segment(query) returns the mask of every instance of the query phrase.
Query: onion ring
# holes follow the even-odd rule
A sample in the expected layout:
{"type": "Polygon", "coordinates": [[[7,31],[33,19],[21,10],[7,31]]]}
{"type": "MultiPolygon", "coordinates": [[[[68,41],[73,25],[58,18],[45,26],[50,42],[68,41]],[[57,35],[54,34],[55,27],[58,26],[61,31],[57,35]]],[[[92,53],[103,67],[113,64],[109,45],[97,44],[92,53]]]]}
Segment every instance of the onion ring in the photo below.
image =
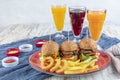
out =
{"type": "Polygon", "coordinates": [[[66,60],[61,60],[61,63],[59,67],[61,69],[59,69],[55,72],[57,73],[61,74],[59,73],[64,73],[64,71],[67,67],[67,65],[68,65],[66,60]],[[63,66],[62,64],[63,62],[63,66]],[[61,66],[62,66],[62,67],[61,68],[61,66]]]}
{"type": "Polygon", "coordinates": [[[45,59],[41,60],[41,68],[44,70],[48,70],[52,67],[54,66],[54,59],[51,57],[46,57],[45,59]],[[47,61],[51,62],[47,65],[44,65],[48,62],[47,61]]]}
{"type": "Polygon", "coordinates": [[[50,70],[50,72],[52,72],[56,71],[59,67],[61,63],[60,57],[59,59],[56,59],[55,62],[56,62],[54,68],[53,66],[50,70]]]}

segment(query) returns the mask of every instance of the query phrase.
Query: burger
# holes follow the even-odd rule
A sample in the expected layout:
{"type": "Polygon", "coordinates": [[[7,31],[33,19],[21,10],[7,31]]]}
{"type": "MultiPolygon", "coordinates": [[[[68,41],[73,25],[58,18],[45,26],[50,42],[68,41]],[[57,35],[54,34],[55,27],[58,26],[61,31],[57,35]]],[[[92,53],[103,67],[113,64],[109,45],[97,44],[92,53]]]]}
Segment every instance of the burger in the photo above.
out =
{"type": "Polygon", "coordinates": [[[100,54],[100,53],[96,51],[97,49],[97,45],[95,41],[93,39],[89,38],[84,38],[80,41],[79,46],[79,52],[78,56],[81,61],[87,60],[88,58],[88,60],[91,59],[98,59],[100,54]]]}
{"type": "Polygon", "coordinates": [[[82,53],[90,55],[95,55],[97,49],[97,45],[95,41],[93,39],[89,38],[84,38],[80,41],[79,45],[80,49],[80,53],[82,53]]]}
{"type": "Polygon", "coordinates": [[[62,58],[64,59],[71,60],[73,61],[78,59],[77,53],[78,51],[78,45],[72,41],[68,40],[66,41],[64,41],[61,45],[61,49],[60,49],[62,54],[63,54],[62,58]]]}
{"type": "Polygon", "coordinates": [[[45,42],[42,46],[40,56],[43,58],[49,56],[54,57],[52,58],[56,58],[58,54],[59,50],[59,46],[58,43],[57,43],[54,41],[49,41],[45,42]]]}

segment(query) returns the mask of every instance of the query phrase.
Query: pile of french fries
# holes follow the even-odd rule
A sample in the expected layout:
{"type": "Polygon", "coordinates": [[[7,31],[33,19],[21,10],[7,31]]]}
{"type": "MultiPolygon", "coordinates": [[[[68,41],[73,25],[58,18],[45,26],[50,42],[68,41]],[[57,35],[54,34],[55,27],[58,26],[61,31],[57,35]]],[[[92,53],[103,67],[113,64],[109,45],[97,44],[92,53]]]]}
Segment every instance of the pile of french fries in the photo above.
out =
{"type": "Polygon", "coordinates": [[[91,58],[93,57],[89,57],[87,60],[80,62],[80,60],[74,61],[67,61],[67,66],[64,72],[64,74],[74,74],[87,73],[89,71],[94,70],[98,70],[99,68],[99,66],[94,64],[96,63],[97,60],[98,62],[98,57],[94,59],[91,58]]]}
{"type": "MultiPolygon", "coordinates": [[[[55,59],[51,58],[52,60],[52,62],[50,63],[54,64],[50,66],[51,65],[45,66],[44,65],[45,62],[41,62],[42,63],[41,66],[42,69],[46,69],[44,68],[49,66],[48,70],[47,68],[46,70],[48,71],[57,73],[61,74],[59,73],[70,74],[75,74],[86,73],[90,71],[97,70],[99,70],[99,66],[95,64],[96,62],[97,61],[98,61],[99,54],[98,52],[96,56],[95,54],[95,58],[91,57],[90,57],[87,59],[83,61],[79,61],[81,60],[79,58],[77,61],[73,61],[57,58],[55,59]]],[[[43,60],[45,61],[45,59],[43,60]]]]}

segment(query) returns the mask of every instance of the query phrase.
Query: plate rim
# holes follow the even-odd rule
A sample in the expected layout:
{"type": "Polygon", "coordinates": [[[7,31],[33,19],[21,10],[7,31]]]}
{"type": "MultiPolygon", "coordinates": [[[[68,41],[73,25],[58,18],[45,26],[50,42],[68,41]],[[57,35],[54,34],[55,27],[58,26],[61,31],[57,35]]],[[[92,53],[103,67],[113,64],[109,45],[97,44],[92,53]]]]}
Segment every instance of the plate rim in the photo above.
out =
{"type": "Polygon", "coordinates": [[[98,72],[103,70],[107,68],[111,63],[111,58],[109,54],[107,54],[108,53],[101,50],[96,50],[99,52],[103,52],[104,55],[105,53],[109,58],[110,60],[108,64],[104,67],[98,70],[95,70],[87,73],[83,73],[73,74],[61,74],[55,73],[44,71],[45,70],[35,68],[32,64],[31,66],[30,59],[33,54],[37,54],[39,51],[40,53],[40,50],[35,52],[31,55],[29,57],[29,64],[32,68],[36,70],[50,75],[59,76],[75,76],[86,75],[98,72]]]}

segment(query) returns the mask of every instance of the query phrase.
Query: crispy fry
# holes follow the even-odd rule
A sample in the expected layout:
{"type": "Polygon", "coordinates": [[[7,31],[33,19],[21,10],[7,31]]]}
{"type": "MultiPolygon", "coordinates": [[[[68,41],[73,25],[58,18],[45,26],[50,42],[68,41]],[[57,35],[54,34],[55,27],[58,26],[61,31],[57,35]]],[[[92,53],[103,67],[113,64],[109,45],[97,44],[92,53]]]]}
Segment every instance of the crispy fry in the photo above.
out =
{"type": "Polygon", "coordinates": [[[86,68],[97,61],[97,59],[93,59],[93,60],[83,66],[86,68]]]}
{"type": "Polygon", "coordinates": [[[55,60],[56,61],[55,66],[50,69],[50,72],[54,72],[55,71],[59,68],[60,64],[61,63],[60,58],[55,60]]]}
{"type": "Polygon", "coordinates": [[[95,61],[96,63],[97,59],[93,59],[93,61],[91,57],[86,60],[82,62],[77,61],[77,62],[68,61],[68,65],[65,71],[63,72],[66,74],[76,74],[86,72],[89,70],[99,69],[98,66],[95,66],[95,61]]]}
{"type": "Polygon", "coordinates": [[[67,70],[81,70],[83,68],[80,66],[75,66],[71,67],[67,67],[67,70]]]}
{"type": "Polygon", "coordinates": [[[85,72],[92,70],[99,70],[99,69],[98,65],[94,65],[96,66],[88,67],[86,68],[85,72]]]}
{"type": "Polygon", "coordinates": [[[76,61],[68,61],[68,65],[70,66],[74,66],[80,62],[80,59],[76,61]]]}
{"type": "Polygon", "coordinates": [[[46,57],[45,59],[41,60],[41,64],[40,64],[42,69],[45,70],[49,70],[52,66],[53,68],[54,63],[54,59],[51,57],[46,57]],[[49,63],[46,67],[45,62],[46,64],[48,60],[49,62],[49,63]]]}
{"type": "Polygon", "coordinates": [[[84,70],[66,70],[65,69],[64,74],[79,74],[84,72],[84,70]]]}
{"type": "Polygon", "coordinates": [[[60,66],[63,66],[61,68],[56,71],[56,73],[64,73],[64,71],[67,67],[67,65],[68,65],[66,60],[61,60],[61,65],[60,66]],[[64,65],[62,65],[62,64],[63,64],[64,65]]]}

